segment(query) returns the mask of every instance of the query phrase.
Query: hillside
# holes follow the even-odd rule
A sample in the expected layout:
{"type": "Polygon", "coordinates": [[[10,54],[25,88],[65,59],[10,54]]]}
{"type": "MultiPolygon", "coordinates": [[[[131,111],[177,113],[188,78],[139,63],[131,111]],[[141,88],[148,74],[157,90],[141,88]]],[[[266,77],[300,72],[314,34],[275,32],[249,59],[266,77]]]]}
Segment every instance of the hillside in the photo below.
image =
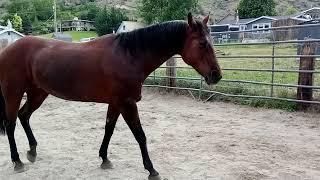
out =
{"type": "MultiPolygon", "coordinates": [[[[228,13],[233,12],[237,5],[240,0],[199,0],[201,11],[203,15],[210,12],[213,16],[212,20],[218,20],[222,18],[228,14],[228,13]]],[[[130,13],[130,15],[136,18],[136,13],[135,13],[137,5],[139,0],[59,0],[64,2],[64,4],[69,6],[72,5],[79,5],[91,1],[95,1],[101,5],[112,5],[128,10],[130,13]]],[[[301,11],[308,9],[312,7],[320,6],[320,1],[318,0],[276,0],[277,4],[277,11],[279,15],[285,15],[283,14],[290,5],[301,11]]]]}
{"type": "MultiPolygon", "coordinates": [[[[200,7],[200,11],[202,15],[208,14],[210,11],[212,15],[211,21],[219,20],[231,12],[232,13],[238,4],[239,0],[199,0],[200,7]]],[[[118,7],[124,9],[126,9],[130,18],[137,19],[136,7],[137,7],[139,0],[56,0],[66,6],[76,6],[84,4],[90,2],[95,2],[101,6],[105,5],[118,7]]],[[[320,6],[320,1],[318,0],[276,0],[277,4],[277,11],[279,15],[285,15],[283,14],[290,5],[301,11],[305,10],[312,7],[320,6]]],[[[5,3],[10,0],[0,0],[0,15],[3,11],[3,8],[5,3]]]]}

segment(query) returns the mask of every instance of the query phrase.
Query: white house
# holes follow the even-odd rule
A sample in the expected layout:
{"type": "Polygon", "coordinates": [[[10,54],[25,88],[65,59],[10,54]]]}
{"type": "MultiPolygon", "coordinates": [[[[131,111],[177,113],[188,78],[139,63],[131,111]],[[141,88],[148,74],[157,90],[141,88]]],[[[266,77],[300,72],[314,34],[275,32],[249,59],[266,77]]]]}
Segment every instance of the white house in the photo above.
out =
{"type": "Polygon", "coordinates": [[[0,39],[1,47],[4,47],[10,44],[23,37],[24,37],[24,35],[20,33],[13,29],[11,24],[12,23],[8,22],[8,26],[0,26],[0,39]]]}
{"type": "Polygon", "coordinates": [[[76,17],[72,20],[65,20],[61,21],[60,27],[58,27],[59,31],[86,31],[95,30],[94,21],[83,20],[79,20],[78,17],[76,17]]]}
{"type": "Polygon", "coordinates": [[[116,32],[118,35],[118,33],[127,32],[137,29],[145,27],[146,26],[142,23],[134,21],[123,21],[116,32]]]}

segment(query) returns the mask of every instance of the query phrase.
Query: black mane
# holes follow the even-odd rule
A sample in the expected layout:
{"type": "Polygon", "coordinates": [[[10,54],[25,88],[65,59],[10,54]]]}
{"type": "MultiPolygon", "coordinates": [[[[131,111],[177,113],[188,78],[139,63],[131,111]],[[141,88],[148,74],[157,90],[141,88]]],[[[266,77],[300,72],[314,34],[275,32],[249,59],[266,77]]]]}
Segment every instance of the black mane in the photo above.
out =
{"type": "Polygon", "coordinates": [[[134,56],[138,55],[141,53],[149,52],[155,54],[165,53],[166,54],[173,54],[181,52],[186,38],[188,24],[183,21],[171,21],[157,24],[148,27],[135,30],[128,32],[118,34],[116,37],[119,46],[125,50],[127,50],[134,56]]]}

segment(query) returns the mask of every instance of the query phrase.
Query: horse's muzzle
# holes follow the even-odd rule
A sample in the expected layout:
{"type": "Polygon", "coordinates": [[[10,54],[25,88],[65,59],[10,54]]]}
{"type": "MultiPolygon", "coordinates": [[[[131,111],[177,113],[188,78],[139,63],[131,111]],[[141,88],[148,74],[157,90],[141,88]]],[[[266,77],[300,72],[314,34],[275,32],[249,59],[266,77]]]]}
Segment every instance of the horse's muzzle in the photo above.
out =
{"type": "Polygon", "coordinates": [[[217,84],[222,78],[222,75],[221,74],[216,72],[217,71],[211,71],[205,78],[206,83],[209,85],[213,84],[217,84]]]}

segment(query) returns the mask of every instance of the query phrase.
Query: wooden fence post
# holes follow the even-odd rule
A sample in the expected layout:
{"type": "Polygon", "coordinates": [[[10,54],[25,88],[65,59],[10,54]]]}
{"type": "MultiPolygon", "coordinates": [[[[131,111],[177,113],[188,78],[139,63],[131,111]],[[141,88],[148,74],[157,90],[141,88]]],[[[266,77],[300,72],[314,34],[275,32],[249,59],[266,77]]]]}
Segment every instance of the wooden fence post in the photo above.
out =
{"type": "MultiPolygon", "coordinates": [[[[300,63],[299,70],[306,70],[313,71],[315,68],[315,57],[301,57],[300,59],[300,63]]],[[[297,92],[297,99],[300,100],[311,101],[313,97],[313,90],[312,88],[308,88],[298,87],[297,92]]],[[[305,72],[299,72],[299,74],[298,85],[313,86],[313,73],[305,72]]],[[[315,55],[316,44],[314,43],[308,43],[310,42],[303,44],[302,51],[302,55],[315,55]]],[[[310,105],[311,104],[305,103],[299,103],[298,109],[303,110],[307,109],[310,105]]]]}
{"type": "Polygon", "coordinates": [[[169,78],[167,78],[167,80],[166,85],[170,87],[176,87],[176,78],[175,80],[176,74],[176,70],[175,65],[176,67],[176,61],[174,57],[172,57],[166,62],[166,66],[170,66],[166,68],[166,76],[169,76],[169,78]],[[175,78],[170,78],[170,77],[174,77],[175,78]]]}

